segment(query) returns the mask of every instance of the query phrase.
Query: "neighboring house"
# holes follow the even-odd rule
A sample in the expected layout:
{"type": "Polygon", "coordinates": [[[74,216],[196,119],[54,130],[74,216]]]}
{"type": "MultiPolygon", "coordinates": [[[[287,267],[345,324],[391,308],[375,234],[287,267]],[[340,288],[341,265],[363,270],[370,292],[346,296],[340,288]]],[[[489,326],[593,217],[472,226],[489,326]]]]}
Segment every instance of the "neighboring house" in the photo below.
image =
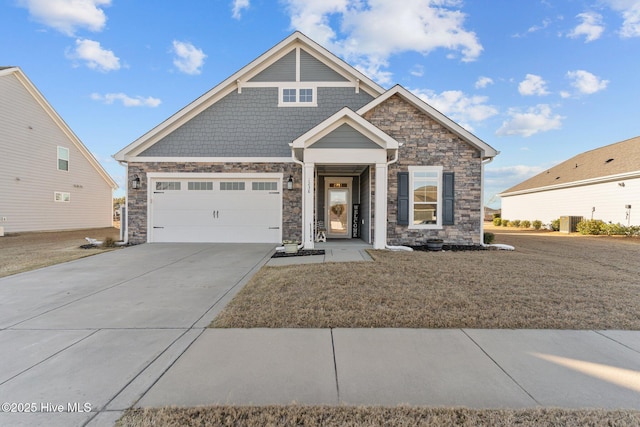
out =
{"type": "Polygon", "coordinates": [[[128,187],[127,193],[129,242],[133,243],[152,242],[280,242],[284,239],[301,241],[306,248],[313,248],[318,228],[326,229],[326,238],[358,238],[380,249],[392,245],[424,243],[428,238],[441,238],[455,244],[480,244],[482,240],[483,162],[497,155],[497,151],[399,85],[388,91],[301,33],[296,32],[208,92],[113,156],[127,165],[128,187]]]}
{"type": "Polygon", "coordinates": [[[502,218],[508,219],[533,220],[537,219],[548,223],[562,216],[575,216],[626,225],[640,225],[640,136],[582,153],[539,174],[505,191],[499,195],[502,199],[502,218]]]}
{"type": "Polygon", "coordinates": [[[0,225],[5,232],[44,231],[108,227],[112,226],[112,194],[117,185],[26,76],[19,67],[0,67],[0,152],[2,156],[2,166],[0,170],[0,225]]]}

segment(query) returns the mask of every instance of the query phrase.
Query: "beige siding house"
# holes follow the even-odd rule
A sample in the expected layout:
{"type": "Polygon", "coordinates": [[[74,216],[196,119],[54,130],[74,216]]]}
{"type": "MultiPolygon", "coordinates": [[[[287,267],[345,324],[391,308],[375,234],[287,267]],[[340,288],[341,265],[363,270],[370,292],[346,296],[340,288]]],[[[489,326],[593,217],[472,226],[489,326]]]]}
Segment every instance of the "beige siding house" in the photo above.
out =
{"type": "Polygon", "coordinates": [[[587,219],[596,219],[624,225],[640,225],[640,136],[582,153],[502,192],[502,218],[509,219],[532,220],[537,219],[547,223],[562,216],[578,216],[587,219]]]}
{"type": "Polygon", "coordinates": [[[0,150],[4,162],[0,170],[0,225],[6,233],[30,231],[43,231],[111,227],[113,214],[112,195],[117,185],[31,82],[19,67],[0,67],[0,150]]]}

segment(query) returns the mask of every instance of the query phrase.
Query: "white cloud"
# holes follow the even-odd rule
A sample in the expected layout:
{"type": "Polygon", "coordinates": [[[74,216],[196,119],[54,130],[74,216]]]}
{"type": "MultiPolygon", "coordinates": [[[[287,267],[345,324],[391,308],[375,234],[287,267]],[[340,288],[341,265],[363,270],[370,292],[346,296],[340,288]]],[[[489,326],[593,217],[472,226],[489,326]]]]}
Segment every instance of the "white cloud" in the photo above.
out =
{"type": "Polygon", "coordinates": [[[518,90],[521,95],[527,96],[536,95],[541,96],[549,94],[546,88],[546,83],[541,76],[536,75],[532,74],[527,74],[524,80],[519,83],[518,90]]]}
{"type": "Polygon", "coordinates": [[[498,114],[498,110],[493,106],[486,103],[488,98],[484,96],[469,96],[460,91],[444,91],[439,94],[429,90],[410,90],[418,97],[445,115],[459,123],[468,130],[472,131],[471,122],[476,123],[483,121],[498,114]]]}
{"type": "Polygon", "coordinates": [[[173,43],[173,52],[177,56],[174,59],[173,64],[181,71],[187,74],[195,75],[201,73],[201,68],[204,64],[204,60],[207,56],[203,51],[197,48],[191,43],[174,40],[173,43]]]}
{"type": "Polygon", "coordinates": [[[485,76],[480,76],[476,82],[475,84],[475,88],[479,89],[480,88],[485,88],[489,85],[494,83],[493,79],[490,78],[485,76]]]}
{"type": "Polygon", "coordinates": [[[496,131],[496,135],[501,136],[518,136],[529,137],[538,133],[557,129],[561,129],[563,117],[552,113],[551,107],[546,104],[540,104],[534,107],[530,107],[526,112],[522,112],[518,109],[510,109],[507,114],[511,117],[509,121],[504,121],[501,127],[496,131]]]}
{"type": "Polygon", "coordinates": [[[92,31],[100,31],[104,28],[107,19],[105,14],[101,7],[109,6],[112,0],[19,0],[19,5],[27,8],[32,18],[67,35],[73,35],[77,29],[82,28],[92,31]]]}
{"type": "Polygon", "coordinates": [[[103,49],[99,42],[86,39],[76,39],[76,49],[72,52],[67,52],[67,58],[86,61],[86,65],[90,68],[105,72],[117,70],[121,68],[119,59],[111,50],[103,49]]]}
{"type": "Polygon", "coordinates": [[[584,70],[568,71],[567,73],[567,77],[572,80],[571,85],[578,90],[579,94],[592,94],[605,89],[610,81],[601,79],[593,74],[584,70]]]}
{"type": "Polygon", "coordinates": [[[421,65],[416,65],[410,70],[410,74],[416,77],[422,77],[424,74],[424,67],[421,65]]]}
{"type": "Polygon", "coordinates": [[[154,108],[159,106],[161,103],[161,99],[150,97],[145,98],[140,96],[135,97],[131,97],[123,93],[110,93],[103,95],[94,92],[91,96],[92,100],[100,101],[106,104],[112,104],[116,101],[120,101],[124,107],[150,107],[154,108]]]}
{"type": "Polygon", "coordinates": [[[243,9],[248,9],[250,5],[250,1],[248,0],[233,0],[232,6],[232,17],[236,19],[240,19],[243,9]]]}
{"type": "Polygon", "coordinates": [[[599,39],[605,28],[602,24],[602,17],[600,14],[593,12],[585,12],[577,15],[577,17],[583,21],[568,34],[569,37],[574,38],[585,36],[585,42],[589,42],[599,39]]]}
{"type": "Polygon", "coordinates": [[[624,38],[636,37],[640,37],[640,2],[637,0],[603,0],[614,10],[622,13],[623,23],[620,32],[620,36],[624,38]]]}
{"type": "Polygon", "coordinates": [[[484,50],[475,33],[464,29],[464,22],[466,15],[459,10],[460,0],[404,0],[399,8],[397,0],[285,0],[293,29],[299,30],[337,54],[341,55],[381,83],[389,83],[391,76],[385,69],[391,55],[409,51],[414,51],[426,55],[437,49],[446,49],[461,57],[462,62],[475,61],[484,50]],[[335,28],[339,28],[342,34],[337,34],[335,28]]]}

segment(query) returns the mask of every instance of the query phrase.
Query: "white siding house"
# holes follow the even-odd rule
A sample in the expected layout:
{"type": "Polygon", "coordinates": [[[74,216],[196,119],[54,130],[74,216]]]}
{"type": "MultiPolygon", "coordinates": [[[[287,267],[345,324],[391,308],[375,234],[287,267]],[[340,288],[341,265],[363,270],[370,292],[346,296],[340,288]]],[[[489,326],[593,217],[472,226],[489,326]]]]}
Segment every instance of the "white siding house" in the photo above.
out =
{"type": "Polygon", "coordinates": [[[44,231],[111,227],[113,214],[112,201],[113,192],[117,185],[26,76],[19,67],[0,67],[0,151],[3,161],[0,170],[0,225],[6,233],[30,231],[44,231]]]}
{"type": "Polygon", "coordinates": [[[509,220],[540,220],[547,223],[562,216],[578,216],[588,219],[596,219],[624,225],[640,225],[640,136],[582,153],[507,190],[500,194],[502,201],[502,217],[509,220]]]}

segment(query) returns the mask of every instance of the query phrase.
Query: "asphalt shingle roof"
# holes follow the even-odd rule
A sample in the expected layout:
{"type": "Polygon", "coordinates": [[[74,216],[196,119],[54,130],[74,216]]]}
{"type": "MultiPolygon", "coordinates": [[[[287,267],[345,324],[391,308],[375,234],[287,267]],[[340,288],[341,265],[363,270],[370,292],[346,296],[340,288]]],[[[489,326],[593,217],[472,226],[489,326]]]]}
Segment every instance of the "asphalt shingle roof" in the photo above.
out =
{"type": "Polygon", "coordinates": [[[640,135],[633,138],[582,153],[506,190],[502,194],[522,191],[592,179],[626,173],[640,171],[640,135]]]}

